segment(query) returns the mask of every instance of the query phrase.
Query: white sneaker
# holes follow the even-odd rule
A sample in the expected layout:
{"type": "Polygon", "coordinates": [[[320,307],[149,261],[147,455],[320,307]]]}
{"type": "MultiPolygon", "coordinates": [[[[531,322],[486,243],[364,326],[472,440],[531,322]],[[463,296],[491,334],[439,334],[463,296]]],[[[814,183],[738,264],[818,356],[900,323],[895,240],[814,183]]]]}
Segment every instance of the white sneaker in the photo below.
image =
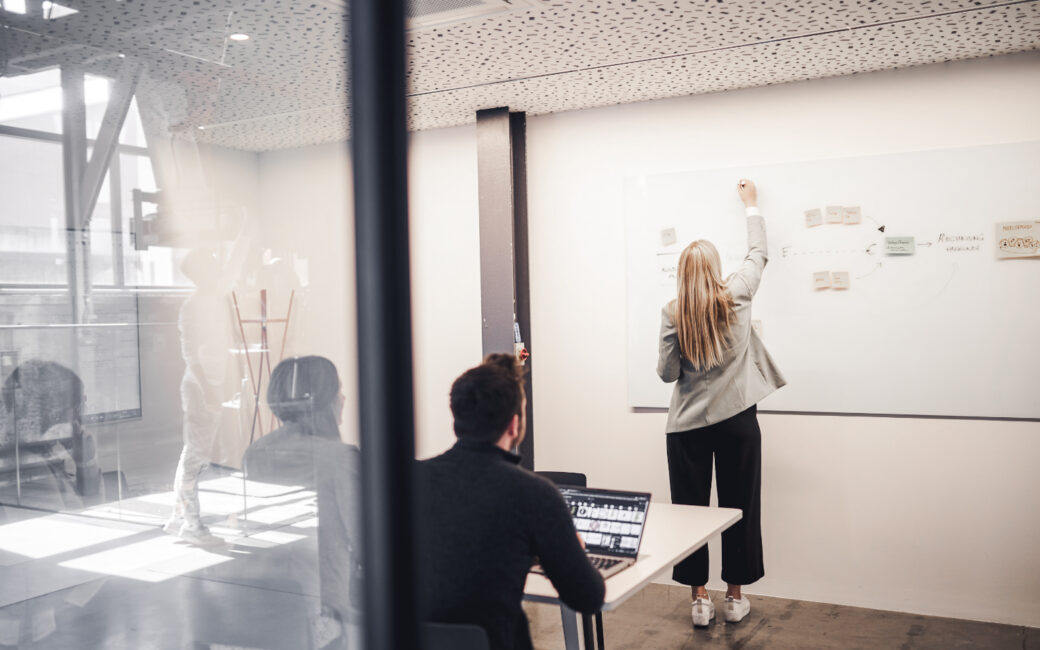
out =
{"type": "Polygon", "coordinates": [[[200,525],[194,527],[185,522],[175,529],[171,522],[168,522],[163,528],[166,533],[174,535],[191,544],[198,546],[217,546],[225,544],[225,539],[212,535],[207,527],[200,525]]]}
{"type": "Polygon", "coordinates": [[[744,619],[750,612],[750,602],[748,598],[742,595],[740,599],[735,599],[729,596],[726,597],[724,608],[724,618],[727,623],[737,623],[744,619]]]}
{"type": "Polygon", "coordinates": [[[709,597],[697,597],[692,604],[692,621],[694,627],[704,627],[708,626],[710,621],[715,618],[715,608],[713,603],[709,597]]]}

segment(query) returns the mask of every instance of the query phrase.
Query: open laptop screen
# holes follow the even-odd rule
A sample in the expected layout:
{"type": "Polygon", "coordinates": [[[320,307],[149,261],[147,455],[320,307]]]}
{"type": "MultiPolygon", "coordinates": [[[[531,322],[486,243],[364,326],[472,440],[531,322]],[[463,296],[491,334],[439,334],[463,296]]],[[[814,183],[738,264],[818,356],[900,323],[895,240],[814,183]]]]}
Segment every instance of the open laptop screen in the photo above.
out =
{"type": "Polygon", "coordinates": [[[568,505],[576,528],[584,540],[589,553],[595,554],[631,557],[637,557],[651,494],[584,488],[560,487],[560,491],[568,505]]]}

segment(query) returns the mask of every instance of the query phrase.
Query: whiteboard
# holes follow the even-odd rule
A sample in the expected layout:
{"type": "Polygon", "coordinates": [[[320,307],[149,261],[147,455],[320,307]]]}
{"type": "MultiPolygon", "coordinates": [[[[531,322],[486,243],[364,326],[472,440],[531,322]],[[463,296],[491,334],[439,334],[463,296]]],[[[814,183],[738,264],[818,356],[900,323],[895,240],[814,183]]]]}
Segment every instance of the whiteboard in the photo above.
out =
{"type": "Polygon", "coordinates": [[[735,271],[747,250],[746,221],[735,188],[738,178],[747,177],[757,184],[769,242],[769,260],[751,317],[760,322],[762,338],[789,383],[759,404],[761,409],[781,411],[1040,419],[1040,258],[997,260],[996,223],[1040,220],[1040,142],[1019,143],[639,176],[625,179],[627,267],[627,366],[629,406],[667,409],[672,389],[655,375],[661,307],[676,295],[674,269],[681,249],[694,239],[709,239],[719,247],[725,275],[735,271]],[[860,207],[861,223],[808,226],[805,211],[830,206],[860,207]],[[849,289],[817,289],[813,283],[815,272],[848,273],[849,289]],[[911,255],[886,254],[886,237],[914,237],[911,255]],[[672,228],[677,242],[668,245],[672,228]]]}

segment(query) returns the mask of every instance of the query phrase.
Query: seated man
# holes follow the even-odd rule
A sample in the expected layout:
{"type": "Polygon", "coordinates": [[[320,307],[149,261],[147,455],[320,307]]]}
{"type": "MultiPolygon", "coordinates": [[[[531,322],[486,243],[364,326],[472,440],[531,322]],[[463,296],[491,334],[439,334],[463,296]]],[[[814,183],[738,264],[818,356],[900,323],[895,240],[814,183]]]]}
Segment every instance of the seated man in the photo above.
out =
{"type": "Polygon", "coordinates": [[[521,371],[512,355],[496,354],[458,377],[451,388],[450,403],[458,442],[446,453],[420,463],[418,472],[419,502],[425,540],[419,547],[420,566],[426,571],[421,600],[432,622],[477,624],[486,629],[493,649],[530,649],[533,645],[521,603],[527,572],[537,558],[565,604],[582,613],[598,612],[603,603],[605,589],[602,577],[588,562],[564,500],[552,484],[518,465],[520,458],[510,451],[523,439],[526,401],[521,371]]]}

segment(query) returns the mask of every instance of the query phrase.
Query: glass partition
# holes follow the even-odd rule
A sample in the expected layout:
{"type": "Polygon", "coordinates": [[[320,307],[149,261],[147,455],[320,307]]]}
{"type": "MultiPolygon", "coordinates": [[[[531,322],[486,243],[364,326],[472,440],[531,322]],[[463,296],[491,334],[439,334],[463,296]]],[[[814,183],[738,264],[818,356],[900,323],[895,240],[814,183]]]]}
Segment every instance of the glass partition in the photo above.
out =
{"type": "Polygon", "coordinates": [[[347,57],[343,3],[202,3],[178,0],[115,2],[0,0],[0,648],[360,648],[361,574],[353,255],[346,107],[347,57]]]}

